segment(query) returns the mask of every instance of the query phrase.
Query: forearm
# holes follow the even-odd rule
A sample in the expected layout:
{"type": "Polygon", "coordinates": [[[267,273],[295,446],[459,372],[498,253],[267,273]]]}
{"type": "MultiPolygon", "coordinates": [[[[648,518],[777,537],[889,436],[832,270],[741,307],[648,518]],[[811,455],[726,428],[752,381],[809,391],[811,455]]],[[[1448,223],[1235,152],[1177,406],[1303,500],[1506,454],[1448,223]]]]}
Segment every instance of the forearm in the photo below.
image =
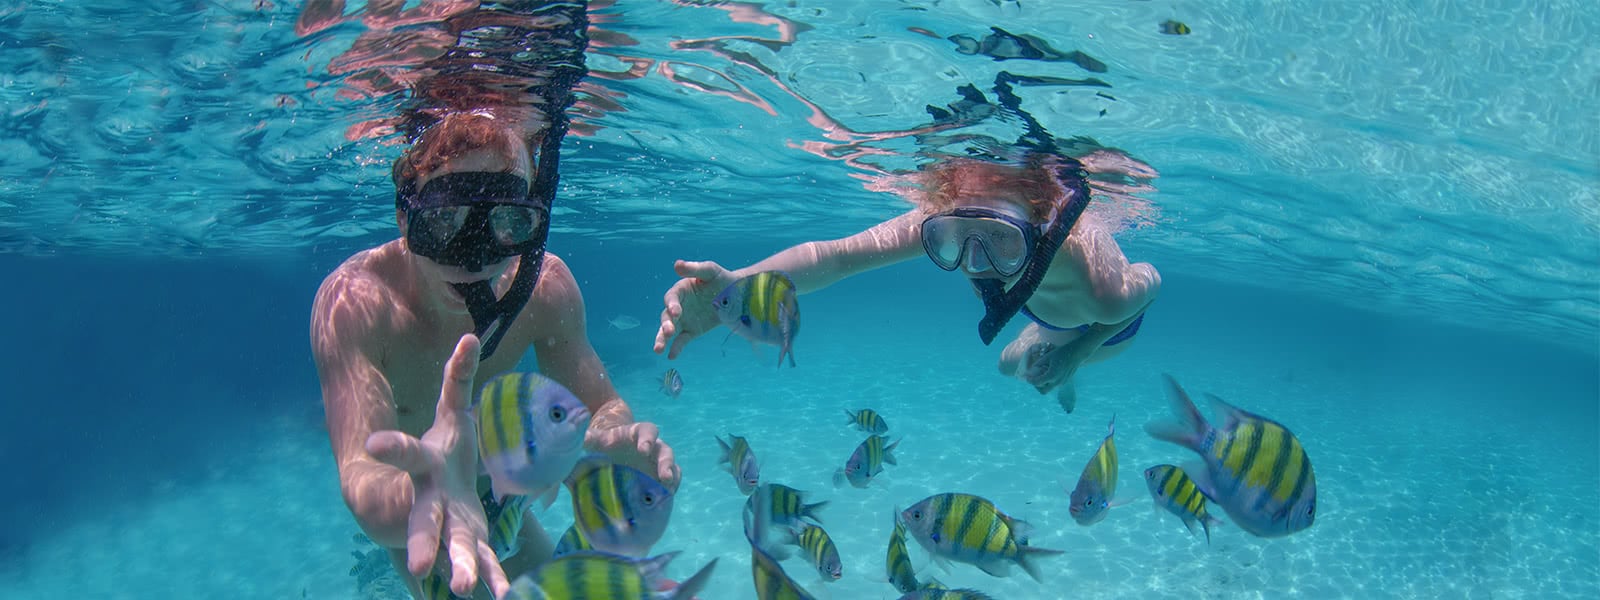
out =
{"type": "Polygon", "coordinates": [[[341,490],[348,508],[367,537],[380,546],[392,548],[405,548],[410,511],[413,503],[413,487],[409,475],[398,468],[373,460],[360,460],[341,469],[341,490]]]}
{"type": "Polygon", "coordinates": [[[877,225],[847,238],[832,240],[807,242],[791,247],[749,266],[732,272],[735,277],[744,277],[758,272],[775,270],[787,273],[801,295],[817,291],[853,275],[910,259],[921,254],[919,213],[909,213],[877,225]]]}
{"type": "Polygon", "coordinates": [[[630,407],[619,397],[614,397],[593,410],[589,427],[592,431],[630,424],[635,421],[630,407]]]}

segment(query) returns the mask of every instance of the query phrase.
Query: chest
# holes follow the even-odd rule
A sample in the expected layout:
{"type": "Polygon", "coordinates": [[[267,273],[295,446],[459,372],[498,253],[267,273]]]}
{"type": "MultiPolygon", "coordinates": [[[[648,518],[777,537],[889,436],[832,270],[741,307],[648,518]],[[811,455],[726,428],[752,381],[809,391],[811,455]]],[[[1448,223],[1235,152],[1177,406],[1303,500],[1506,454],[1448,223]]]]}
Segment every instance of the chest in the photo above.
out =
{"type": "MultiPolygon", "coordinates": [[[[444,368],[461,336],[471,331],[470,320],[465,319],[446,328],[416,327],[406,335],[396,338],[381,367],[389,383],[400,429],[407,433],[419,436],[431,426],[444,380],[444,368]]],[[[493,355],[480,363],[471,388],[472,396],[467,399],[468,407],[477,401],[476,394],[487,380],[514,369],[531,344],[531,339],[525,319],[519,318],[517,323],[505,336],[493,355]]]]}

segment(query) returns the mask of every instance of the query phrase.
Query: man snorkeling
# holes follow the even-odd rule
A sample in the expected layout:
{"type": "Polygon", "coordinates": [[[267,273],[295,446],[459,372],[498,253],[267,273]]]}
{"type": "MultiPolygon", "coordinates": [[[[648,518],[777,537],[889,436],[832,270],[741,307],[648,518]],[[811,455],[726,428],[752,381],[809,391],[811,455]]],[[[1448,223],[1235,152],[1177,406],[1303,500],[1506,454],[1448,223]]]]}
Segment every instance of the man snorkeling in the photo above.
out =
{"type": "MultiPolygon", "coordinates": [[[[393,166],[399,238],[353,255],[331,273],[316,292],[310,335],[343,496],[357,523],[374,542],[385,548],[413,594],[421,598],[419,579],[441,572],[455,595],[486,597],[478,587],[480,579],[495,598],[505,595],[509,579],[548,559],[554,546],[531,516],[521,528],[520,551],[502,566],[490,544],[482,497],[489,479],[479,476],[477,434],[468,410],[475,390],[489,378],[512,369],[531,347],[541,373],[569,388],[593,414],[584,445],[676,489],[681,475],[671,448],[660,439],[655,424],[635,421],[586,337],[584,302],[574,276],[560,257],[545,251],[572,86],[585,73],[582,41],[587,22],[583,3],[551,3],[541,8],[541,24],[562,23],[561,32],[527,29],[521,37],[506,36],[508,19],[504,14],[462,15],[459,19],[481,18],[497,30],[460,26],[461,35],[495,33],[528,45],[543,69],[525,104],[462,106],[440,101],[410,115],[410,146],[393,166]]],[[[418,97],[460,101],[461,94],[429,96],[428,89],[482,90],[470,65],[453,70],[449,62],[473,57],[453,50],[434,62],[442,67],[416,84],[418,97]]]]}
{"type": "Polygon", "coordinates": [[[714,262],[676,261],[674,269],[682,278],[667,290],[654,350],[675,359],[686,343],[720,325],[710,300],[726,286],[744,275],[777,269],[788,274],[800,294],[814,292],[847,277],[925,255],[941,269],[966,274],[983,302],[986,313],[979,324],[980,339],[988,345],[1018,312],[1033,321],[1003,352],[998,366],[1003,374],[1022,378],[1043,394],[1055,389],[1064,410],[1073,411],[1076,400],[1072,379],[1080,365],[1118,355],[1137,333],[1146,309],[1159,293],[1161,278],[1152,264],[1128,262],[1104,221],[1084,212],[1092,197],[1086,173],[1100,169],[1094,152],[1080,159],[1065,156],[1033,119],[1017,109],[1004,76],[997,84],[1003,101],[1030,126],[1020,145],[1026,150],[1018,161],[997,161],[957,156],[925,165],[910,176],[920,197],[915,209],[844,239],[801,243],[734,272],[714,262]]]}

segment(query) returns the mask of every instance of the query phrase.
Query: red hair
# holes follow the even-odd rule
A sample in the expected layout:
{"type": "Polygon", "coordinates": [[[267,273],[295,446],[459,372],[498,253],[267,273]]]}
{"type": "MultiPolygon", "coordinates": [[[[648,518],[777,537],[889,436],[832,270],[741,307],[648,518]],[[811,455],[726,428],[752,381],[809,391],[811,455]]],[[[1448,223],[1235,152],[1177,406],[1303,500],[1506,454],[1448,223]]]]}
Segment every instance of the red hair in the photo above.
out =
{"type": "Polygon", "coordinates": [[[519,147],[526,148],[526,143],[518,129],[498,122],[493,115],[479,112],[452,112],[426,128],[417,141],[395,161],[392,173],[393,182],[398,186],[416,179],[423,174],[436,171],[449,161],[470,151],[485,149],[502,152],[507,156],[515,156],[519,147]]]}

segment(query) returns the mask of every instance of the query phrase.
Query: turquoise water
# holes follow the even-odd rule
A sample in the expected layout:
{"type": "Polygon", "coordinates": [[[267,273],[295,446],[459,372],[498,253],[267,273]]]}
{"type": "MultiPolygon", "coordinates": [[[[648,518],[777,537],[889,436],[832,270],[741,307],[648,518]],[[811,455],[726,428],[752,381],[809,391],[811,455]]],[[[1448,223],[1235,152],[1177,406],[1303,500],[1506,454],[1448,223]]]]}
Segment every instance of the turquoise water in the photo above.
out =
{"type": "MultiPolygon", "coordinates": [[[[770,476],[831,502],[823,517],[844,558],[845,578],[824,586],[797,560],[784,565],[797,579],[841,599],[896,597],[880,578],[890,510],[944,490],[979,493],[1040,528],[1033,543],[1067,553],[1041,562],[1045,582],[994,578],[965,566],[929,575],[1002,598],[1127,597],[1595,597],[1600,587],[1600,221],[1595,33],[1600,14],[1590,3],[1089,2],[1068,10],[1032,1],[772,3],[765,10],[806,27],[777,51],[741,38],[725,42],[777,76],[673,40],[781,36],[774,22],[733,21],[737,5],[624,1],[600,13],[639,45],[593,49],[591,68],[616,71],[620,55],[657,61],[645,78],[602,83],[620,108],[598,116],[594,134],[569,137],[552,250],[568,260],[584,289],[592,341],[640,418],[659,423],[686,473],[670,530],[657,548],[681,551],[673,576],[720,559],[707,598],[752,598],[735,488],[716,464],[715,434],[747,436],[770,476]],[[1086,135],[1138,157],[1162,172],[1134,226],[1118,237],[1128,255],[1162,269],[1165,290],[1128,353],[1084,370],[1075,414],[993,370],[998,352],[971,339],[979,308],[961,282],[918,260],[802,297],[805,321],[794,370],[714,333],[671,364],[647,348],[674,257],[742,265],[798,241],[850,234],[905,208],[903,200],[864,189],[864,166],[905,167],[893,154],[842,162],[840,144],[926,124],[923,105],[954,102],[956,85],[987,87],[1001,69],[1028,75],[1100,79],[1111,87],[1025,87],[1024,104],[1059,136],[1086,135]],[[1124,494],[1142,494],[1139,470],[1189,457],[1138,428],[1166,411],[1159,374],[1283,421],[1303,439],[1317,469],[1322,502],[1316,526],[1286,539],[1259,540],[1225,524],[1208,544],[1140,501],[1085,529],[1066,516],[1065,491],[1116,413],[1124,494]],[[869,489],[834,489],[828,478],[860,439],[842,425],[841,408],[876,407],[904,439],[893,466],[869,489]],[[944,35],[982,35],[991,24],[1089,54],[1108,66],[1096,74],[1071,64],[961,55],[944,35]],[[654,379],[669,365],[683,371],[686,392],[675,401],[657,393],[654,379]],[[1167,18],[1190,25],[1188,37],[1158,33],[1167,18]],[[646,323],[625,331],[606,324],[621,314],[646,323]],[[703,91],[711,84],[770,107],[703,91]]],[[[297,6],[245,3],[0,3],[0,270],[12,283],[0,327],[9,387],[0,445],[11,492],[0,498],[0,586],[8,597],[365,598],[351,575],[356,528],[339,496],[306,336],[311,293],[344,256],[395,236],[387,165],[398,149],[380,139],[347,140],[348,127],[393,111],[395,99],[343,100],[326,65],[363,31],[353,25],[301,40],[292,31],[297,6]]],[[[861,147],[904,153],[916,143],[890,135],[861,147]]],[[[565,526],[560,506],[542,519],[552,531],[565,526]]]]}

